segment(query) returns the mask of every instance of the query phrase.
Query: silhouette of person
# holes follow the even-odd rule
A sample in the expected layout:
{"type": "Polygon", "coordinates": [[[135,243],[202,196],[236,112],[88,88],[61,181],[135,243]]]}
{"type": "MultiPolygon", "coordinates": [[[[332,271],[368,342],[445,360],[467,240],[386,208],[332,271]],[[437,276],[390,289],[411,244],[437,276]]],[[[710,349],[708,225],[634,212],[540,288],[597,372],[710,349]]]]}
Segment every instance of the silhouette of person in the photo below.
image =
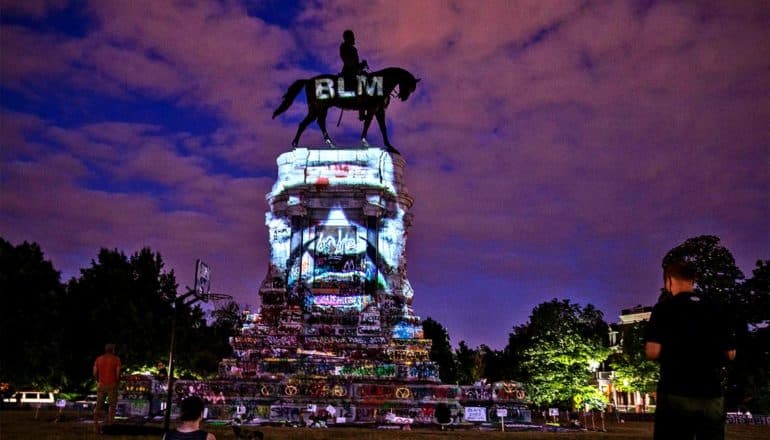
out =
{"type": "Polygon", "coordinates": [[[347,79],[348,77],[353,78],[360,73],[362,73],[368,66],[367,60],[359,61],[359,57],[358,52],[355,46],[355,37],[353,31],[348,29],[343,32],[343,41],[340,46],[340,56],[343,62],[343,66],[341,74],[343,76],[347,79]]]}
{"type": "MultiPolygon", "coordinates": [[[[366,59],[360,62],[358,52],[355,46],[355,36],[352,30],[348,29],[343,32],[343,41],[340,46],[340,56],[343,62],[343,67],[340,74],[345,80],[347,87],[351,87],[355,83],[357,75],[364,72],[368,65],[366,59]]],[[[361,109],[359,112],[359,120],[365,120],[365,110],[361,109]]]]}

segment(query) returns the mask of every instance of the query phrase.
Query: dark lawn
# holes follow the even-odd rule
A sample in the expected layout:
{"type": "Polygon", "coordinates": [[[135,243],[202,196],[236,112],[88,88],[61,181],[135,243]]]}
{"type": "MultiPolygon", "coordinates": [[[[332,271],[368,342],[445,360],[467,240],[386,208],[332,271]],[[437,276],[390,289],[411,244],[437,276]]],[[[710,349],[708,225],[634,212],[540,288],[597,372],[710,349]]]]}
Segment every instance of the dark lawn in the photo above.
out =
{"type": "MultiPolygon", "coordinates": [[[[542,432],[492,432],[464,431],[442,432],[437,429],[415,428],[411,431],[379,430],[371,428],[336,428],[322,429],[261,427],[266,439],[309,440],[359,440],[413,440],[456,439],[468,440],[485,439],[599,439],[626,440],[650,439],[652,432],[652,422],[629,422],[621,424],[611,423],[607,424],[608,432],[562,432],[558,433],[542,432]]],[[[124,433],[119,435],[98,435],[92,432],[93,425],[84,421],[85,413],[65,412],[62,422],[54,422],[57,410],[41,410],[36,421],[34,410],[0,410],[0,440],[98,440],[160,440],[160,424],[150,424],[140,427],[133,425],[120,427],[124,433]],[[130,430],[139,431],[129,435],[130,430]]],[[[728,425],[727,439],[765,440],[770,438],[770,426],[728,425]]],[[[215,434],[218,440],[236,440],[230,426],[210,426],[205,429],[215,434]]]]}

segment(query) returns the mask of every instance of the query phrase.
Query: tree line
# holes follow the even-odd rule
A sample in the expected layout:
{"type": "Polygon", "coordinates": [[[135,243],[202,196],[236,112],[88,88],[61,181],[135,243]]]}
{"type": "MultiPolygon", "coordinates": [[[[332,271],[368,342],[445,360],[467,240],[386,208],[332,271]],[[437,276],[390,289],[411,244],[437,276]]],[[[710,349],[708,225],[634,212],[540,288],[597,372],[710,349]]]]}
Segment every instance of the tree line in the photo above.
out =
{"type": "MultiPolygon", "coordinates": [[[[15,246],[0,237],[0,351],[0,382],[43,389],[58,389],[84,393],[94,387],[90,365],[108,341],[116,343],[126,371],[151,370],[157,362],[167,360],[173,307],[179,288],[173,270],[166,271],[161,255],[146,248],[129,256],[116,249],[101,249],[95,259],[75,277],[65,282],[36,243],[23,243],[15,246]]],[[[644,359],[644,322],[622,328],[619,346],[610,347],[608,335],[609,326],[600,310],[590,304],[582,305],[555,298],[534,307],[526,323],[512,327],[506,346],[499,351],[483,345],[471,349],[464,340],[453,350],[447,330],[431,317],[423,322],[425,337],[433,341],[430,358],[438,364],[443,383],[470,384],[480,381],[516,380],[524,383],[534,405],[572,408],[587,405],[600,408],[607,403],[595,384],[595,371],[613,371],[615,386],[621,391],[654,392],[658,375],[657,364],[644,359]]],[[[738,337],[738,358],[724,370],[728,407],[767,412],[770,406],[770,260],[760,260],[747,280],[728,251],[716,236],[699,236],[688,240],[671,250],[662,260],[685,256],[697,265],[699,277],[697,289],[721,301],[728,310],[738,337]]],[[[228,341],[243,322],[238,304],[230,301],[207,318],[199,306],[179,306],[175,362],[182,377],[211,377],[216,375],[219,361],[233,354],[228,341]]]]}
{"type": "MultiPolygon", "coordinates": [[[[94,387],[91,369],[94,358],[102,353],[105,343],[115,343],[125,371],[152,371],[159,362],[166,362],[168,358],[172,317],[178,286],[173,270],[166,271],[161,255],[146,248],[129,256],[116,249],[101,249],[89,266],[80,270],[80,275],[62,283],[60,274],[46,258],[38,244],[25,242],[15,246],[0,237],[0,350],[3,354],[0,363],[0,383],[12,384],[16,387],[86,393],[94,387]]],[[[218,309],[209,321],[199,305],[178,307],[175,359],[178,376],[205,377],[215,374],[220,360],[232,354],[228,339],[239,326],[240,314],[237,304],[231,302],[218,309]]]]}
{"type": "MultiPolygon", "coordinates": [[[[613,385],[619,391],[650,393],[655,391],[659,372],[657,363],[646,360],[644,352],[645,321],[617,328],[620,337],[617,345],[611,346],[609,336],[610,325],[605,321],[602,312],[590,304],[582,306],[565,299],[554,299],[536,306],[525,324],[513,326],[504,349],[495,350],[484,344],[472,349],[463,340],[453,350],[448,332],[441,324],[429,317],[423,323],[425,336],[433,341],[430,358],[438,363],[441,380],[445,383],[471,384],[483,379],[488,381],[515,380],[522,382],[534,404],[541,407],[556,406],[568,409],[585,406],[601,409],[609,402],[600,394],[596,382],[596,371],[612,371],[613,385]]],[[[673,258],[684,258],[694,263],[698,274],[696,290],[721,302],[732,322],[736,333],[738,354],[735,361],[726,366],[723,374],[727,407],[770,413],[770,285],[770,260],[758,260],[748,280],[737,266],[731,252],[721,244],[718,237],[705,235],[689,239],[669,251],[661,263],[661,267],[673,258]]],[[[664,300],[667,294],[661,289],[660,296],[664,300]]]]}

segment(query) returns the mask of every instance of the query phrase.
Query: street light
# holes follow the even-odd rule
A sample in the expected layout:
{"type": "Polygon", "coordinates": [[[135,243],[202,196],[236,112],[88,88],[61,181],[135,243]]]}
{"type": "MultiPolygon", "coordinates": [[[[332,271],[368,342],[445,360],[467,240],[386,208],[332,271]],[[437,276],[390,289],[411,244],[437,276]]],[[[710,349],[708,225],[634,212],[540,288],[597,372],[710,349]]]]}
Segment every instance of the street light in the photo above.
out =
{"type": "Polygon", "coordinates": [[[175,339],[177,315],[180,306],[189,306],[200,301],[207,302],[211,300],[217,301],[233,299],[231,295],[216,293],[200,293],[196,288],[175,299],[173,304],[173,308],[170,343],[168,363],[169,363],[168,371],[166,404],[164,420],[164,431],[168,432],[169,430],[172,405],[173,389],[174,361],[175,339]]]}

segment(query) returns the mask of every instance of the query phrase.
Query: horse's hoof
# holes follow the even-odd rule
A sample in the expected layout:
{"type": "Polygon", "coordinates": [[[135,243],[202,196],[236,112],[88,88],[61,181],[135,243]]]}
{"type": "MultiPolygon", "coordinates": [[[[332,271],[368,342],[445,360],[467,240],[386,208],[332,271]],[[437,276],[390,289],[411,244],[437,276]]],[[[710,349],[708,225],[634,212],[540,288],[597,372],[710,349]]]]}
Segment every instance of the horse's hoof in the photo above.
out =
{"type": "Polygon", "coordinates": [[[362,145],[366,147],[370,147],[370,145],[366,139],[367,138],[362,138],[361,141],[362,145]]]}
{"type": "Polygon", "coordinates": [[[387,152],[400,155],[400,153],[397,149],[390,145],[388,145],[386,150],[387,152]]]}
{"type": "Polygon", "coordinates": [[[336,147],[332,140],[329,138],[327,138],[326,137],[325,142],[330,148],[334,148],[336,147]]]}
{"type": "Polygon", "coordinates": [[[297,141],[293,141],[291,144],[291,145],[293,148],[297,148],[298,144],[298,142],[297,141]]]}

